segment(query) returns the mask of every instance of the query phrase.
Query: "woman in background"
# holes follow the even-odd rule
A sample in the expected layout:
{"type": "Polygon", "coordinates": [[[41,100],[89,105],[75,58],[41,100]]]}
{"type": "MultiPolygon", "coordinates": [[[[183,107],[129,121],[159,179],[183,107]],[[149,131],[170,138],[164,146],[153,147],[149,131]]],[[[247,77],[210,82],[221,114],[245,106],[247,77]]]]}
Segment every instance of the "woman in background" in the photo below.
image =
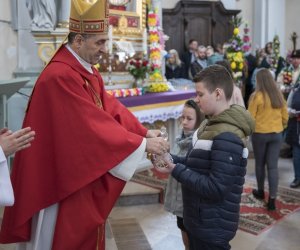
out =
{"type": "Polygon", "coordinates": [[[282,139],[282,132],[287,125],[288,118],[287,105],[281,92],[277,87],[273,77],[269,70],[263,68],[258,71],[256,77],[256,87],[255,92],[251,95],[248,108],[255,121],[255,131],[252,136],[252,143],[255,159],[255,170],[257,182],[257,188],[252,191],[253,195],[258,199],[264,199],[265,197],[264,191],[265,171],[265,165],[267,165],[269,190],[269,199],[267,205],[268,210],[276,210],[275,201],[278,188],[278,161],[282,139]]]}
{"type": "Polygon", "coordinates": [[[165,75],[168,80],[170,79],[183,78],[187,78],[186,74],[185,67],[184,63],[180,60],[178,53],[175,49],[171,49],[168,54],[168,58],[166,64],[166,71],[165,75]]]}

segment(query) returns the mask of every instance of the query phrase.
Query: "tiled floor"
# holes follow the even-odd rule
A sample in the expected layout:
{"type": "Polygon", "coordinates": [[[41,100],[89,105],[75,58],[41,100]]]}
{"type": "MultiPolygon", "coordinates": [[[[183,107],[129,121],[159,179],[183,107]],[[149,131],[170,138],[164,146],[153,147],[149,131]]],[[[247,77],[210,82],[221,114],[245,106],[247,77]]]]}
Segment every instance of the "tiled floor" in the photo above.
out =
{"type": "MultiPolygon", "coordinates": [[[[109,217],[115,220],[130,218],[138,222],[153,250],[184,250],[180,233],[176,225],[176,218],[169,213],[165,212],[161,204],[156,204],[152,205],[147,205],[120,207],[115,207],[109,217]]],[[[231,243],[233,250],[300,250],[300,210],[290,215],[268,230],[258,236],[256,236],[240,231],[238,231],[236,236],[231,243]]],[[[288,187],[290,182],[293,178],[293,172],[291,159],[281,159],[279,163],[280,180],[279,181],[280,185],[288,187]]],[[[117,250],[113,236],[107,233],[106,250],[117,250]]],[[[250,158],[248,166],[247,178],[255,179],[254,170],[254,160],[250,158]]],[[[0,250],[10,250],[15,249],[13,245],[8,246],[0,245],[0,250]]],[[[135,248],[134,250],[144,250],[135,248]]]]}

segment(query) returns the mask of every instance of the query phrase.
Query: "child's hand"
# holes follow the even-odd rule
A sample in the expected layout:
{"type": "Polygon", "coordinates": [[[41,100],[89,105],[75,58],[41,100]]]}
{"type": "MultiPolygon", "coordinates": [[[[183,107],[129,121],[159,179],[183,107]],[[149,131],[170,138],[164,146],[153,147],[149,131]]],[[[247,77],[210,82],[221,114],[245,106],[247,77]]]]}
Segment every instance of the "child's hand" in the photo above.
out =
{"type": "Polygon", "coordinates": [[[13,133],[13,132],[7,129],[4,129],[0,130],[0,145],[6,157],[18,151],[26,148],[32,145],[30,143],[33,139],[34,141],[35,132],[30,130],[32,129],[28,127],[17,131],[13,133]]]}
{"type": "Polygon", "coordinates": [[[165,155],[164,153],[164,159],[166,167],[170,170],[171,173],[172,171],[175,167],[177,165],[173,163],[173,159],[172,159],[171,155],[166,153],[165,155]]]}

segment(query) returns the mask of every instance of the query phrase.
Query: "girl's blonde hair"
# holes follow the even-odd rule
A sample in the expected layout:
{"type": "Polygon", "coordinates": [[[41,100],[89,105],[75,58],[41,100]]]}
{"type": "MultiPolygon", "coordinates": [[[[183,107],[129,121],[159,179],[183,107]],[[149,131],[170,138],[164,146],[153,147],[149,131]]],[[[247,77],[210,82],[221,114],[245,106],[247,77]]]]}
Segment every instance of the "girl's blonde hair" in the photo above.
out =
{"type": "Polygon", "coordinates": [[[264,99],[267,95],[271,101],[271,105],[273,109],[281,108],[285,105],[285,101],[283,96],[281,92],[277,86],[275,81],[271,73],[268,69],[262,68],[257,72],[256,77],[256,89],[253,95],[257,92],[262,92],[264,99]]]}

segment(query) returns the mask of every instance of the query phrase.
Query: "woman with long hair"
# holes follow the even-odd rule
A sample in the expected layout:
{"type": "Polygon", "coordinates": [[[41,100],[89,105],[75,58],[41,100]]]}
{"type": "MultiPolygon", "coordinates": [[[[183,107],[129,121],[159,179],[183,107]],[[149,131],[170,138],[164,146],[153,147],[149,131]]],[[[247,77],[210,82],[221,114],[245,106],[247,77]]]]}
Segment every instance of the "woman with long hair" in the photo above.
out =
{"type": "Polygon", "coordinates": [[[257,182],[257,188],[252,191],[253,195],[258,199],[264,199],[265,197],[264,189],[265,173],[265,165],[267,165],[269,190],[269,197],[267,205],[268,210],[276,210],[275,202],[278,186],[278,161],[282,139],[282,132],[287,125],[288,118],[287,105],[282,94],[278,88],[269,70],[264,68],[259,70],[256,76],[256,87],[255,92],[251,95],[248,108],[255,121],[255,131],[252,136],[252,143],[255,159],[255,170],[257,182]]]}
{"type": "Polygon", "coordinates": [[[183,62],[180,59],[178,53],[175,49],[171,49],[168,53],[168,58],[166,62],[166,71],[165,75],[168,80],[170,79],[185,78],[186,78],[185,66],[183,62]]]}

